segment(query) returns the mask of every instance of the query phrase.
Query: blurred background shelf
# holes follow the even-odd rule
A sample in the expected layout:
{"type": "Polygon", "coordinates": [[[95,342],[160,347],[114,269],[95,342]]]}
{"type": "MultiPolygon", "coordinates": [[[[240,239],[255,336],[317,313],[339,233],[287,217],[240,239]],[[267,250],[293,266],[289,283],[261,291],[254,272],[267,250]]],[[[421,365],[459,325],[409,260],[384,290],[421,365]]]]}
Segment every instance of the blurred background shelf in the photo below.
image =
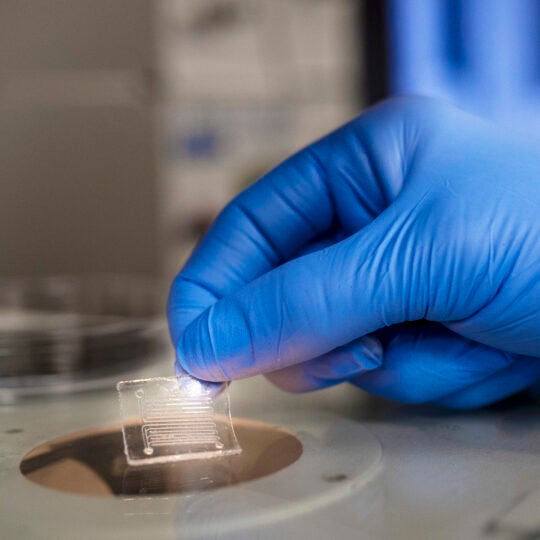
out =
{"type": "Polygon", "coordinates": [[[362,101],[357,88],[360,69],[358,12],[360,3],[355,0],[124,0],[32,1],[4,0],[0,5],[0,247],[0,275],[109,272],[134,273],[171,278],[213,216],[235,193],[297,149],[359,112],[362,101]]]}

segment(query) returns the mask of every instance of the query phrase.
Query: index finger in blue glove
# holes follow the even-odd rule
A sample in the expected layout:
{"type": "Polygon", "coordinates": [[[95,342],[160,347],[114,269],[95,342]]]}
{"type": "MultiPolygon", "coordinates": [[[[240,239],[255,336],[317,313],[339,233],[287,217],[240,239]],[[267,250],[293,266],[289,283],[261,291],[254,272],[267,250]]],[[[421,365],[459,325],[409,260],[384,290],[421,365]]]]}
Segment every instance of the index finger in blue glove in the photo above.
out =
{"type": "Polygon", "coordinates": [[[199,378],[212,381],[228,380],[276,370],[315,358],[385,326],[408,320],[416,320],[424,317],[427,309],[429,280],[420,266],[425,262],[422,256],[412,261],[407,229],[401,226],[404,214],[398,206],[393,211],[384,213],[368,226],[349,238],[335,245],[291,261],[267,273],[212,305],[187,327],[178,344],[177,360],[186,371],[199,378]],[[395,271],[388,272],[388,265],[395,271]]]}

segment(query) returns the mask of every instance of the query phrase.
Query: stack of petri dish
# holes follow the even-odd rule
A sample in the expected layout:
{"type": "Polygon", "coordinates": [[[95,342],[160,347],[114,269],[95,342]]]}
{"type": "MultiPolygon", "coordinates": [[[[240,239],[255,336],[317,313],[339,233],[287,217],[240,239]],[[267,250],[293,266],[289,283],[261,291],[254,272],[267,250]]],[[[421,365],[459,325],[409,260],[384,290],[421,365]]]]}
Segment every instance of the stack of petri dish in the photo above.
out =
{"type": "Polygon", "coordinates": [[[156,280],[137,276],[103,275],[99,276],[64,276],[29,278],[7,278],[0,281],[0,403],[9,403],[26,396],[72,392],[104,387],[117,380],[119,374],[131,373],[151,362],[163,350],[166,338],[164,287],[156,280]]]}

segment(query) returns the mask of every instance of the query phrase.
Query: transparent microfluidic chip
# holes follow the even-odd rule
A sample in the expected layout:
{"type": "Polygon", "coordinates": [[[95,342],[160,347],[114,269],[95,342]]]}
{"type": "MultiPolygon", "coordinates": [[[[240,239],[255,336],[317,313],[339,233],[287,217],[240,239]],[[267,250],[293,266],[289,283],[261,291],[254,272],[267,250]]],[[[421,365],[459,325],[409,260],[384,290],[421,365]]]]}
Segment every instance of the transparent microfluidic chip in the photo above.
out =
{"type": "Polygon", "coordinates": [[[187,375],[175,377],[144,379],[118,382],[117,387],[123,418],[123,427],[124,449],[128,463],[132,465],[138,465],[233,455],[241,452],[233,427],[230,412],[230,401],[227,388],[218,395],[212,387],[187,375]]]}

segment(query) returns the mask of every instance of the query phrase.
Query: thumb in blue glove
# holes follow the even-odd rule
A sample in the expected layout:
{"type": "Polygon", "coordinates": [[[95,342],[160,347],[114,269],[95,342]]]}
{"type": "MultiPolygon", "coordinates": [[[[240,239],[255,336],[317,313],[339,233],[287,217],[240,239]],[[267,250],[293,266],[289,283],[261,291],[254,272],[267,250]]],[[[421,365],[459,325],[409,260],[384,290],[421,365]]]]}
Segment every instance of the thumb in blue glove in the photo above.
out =
{"type": "Polygon", "coordinates": [[[473,407],[487,404],[530,386],[540,375],[540,151],[523,141],[441,102],[423,98],[398,98],[382,103],[284,162],[226,206],[172,285],[169,303],[169,322],[180,368],[204,380],[221,381],[264,373],[280,387],[292,391],[313,390],[348,380],[372,393],[407,402],[432,402],[452,407],[473,407]]]}

